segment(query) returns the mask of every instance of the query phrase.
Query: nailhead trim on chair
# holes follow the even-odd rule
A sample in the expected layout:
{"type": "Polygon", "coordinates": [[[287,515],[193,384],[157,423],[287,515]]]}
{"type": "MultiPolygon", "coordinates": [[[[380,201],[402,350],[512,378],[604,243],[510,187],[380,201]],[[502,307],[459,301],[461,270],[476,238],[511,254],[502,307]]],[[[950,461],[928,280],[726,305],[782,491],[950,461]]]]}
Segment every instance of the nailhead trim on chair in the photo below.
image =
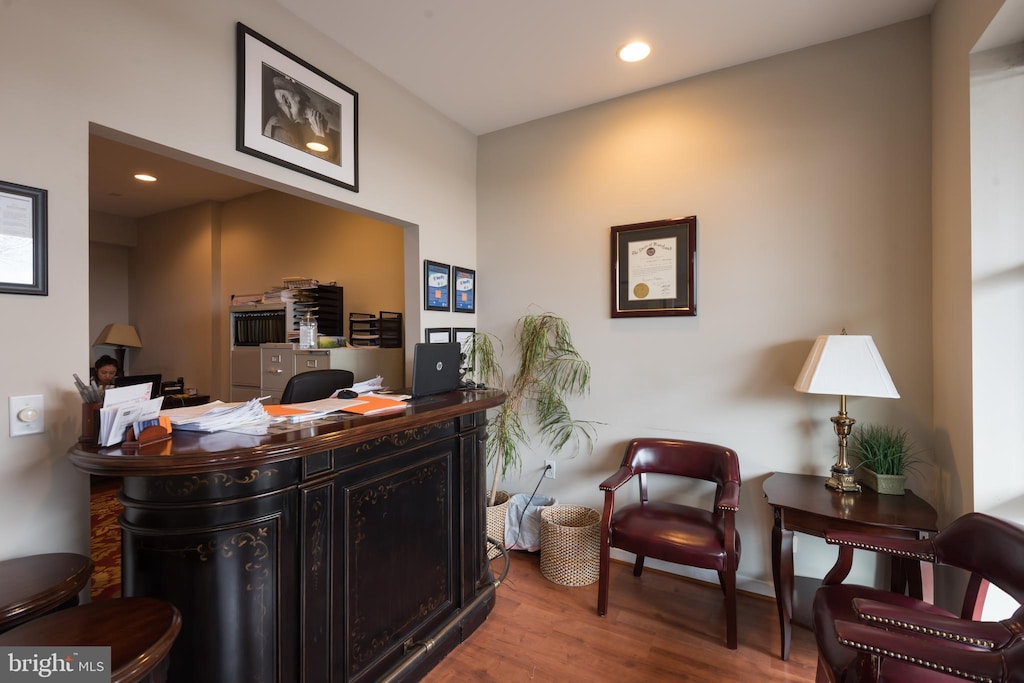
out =
{"type": "Polygon", "coordinates": [[[980,683],[994,683],[994,678],[970,673],[951,667],[938,664],[885,649],[849,640],[841,637],[836,637],[841,644],[876,655],[880,655],[919,665],[939,672],[949,674],[980,683]]]}
{"type": "Polygon", "coordinates": [[[911,631],[950,640],[957,642],[985,648],[990,650],[995,648],[995,641],[971,637],[960,634],[917,625],[908,622],[861,613],[859,615],[861,619],[874,622],[888,626],[892,626],[911,631]]]}
{"type": "Polygon", "coordinates": [[[859,549],[867,550],[875,552],[881,552],[902,557],[910,558],[935,563],[935,555],[931,553],[910,552],[902,550],[898,550],[887,547],[874,545],[863,542],[855,542],[842,539],[830,539],[829,542],[836,545],[845,545],[859,549]]]}

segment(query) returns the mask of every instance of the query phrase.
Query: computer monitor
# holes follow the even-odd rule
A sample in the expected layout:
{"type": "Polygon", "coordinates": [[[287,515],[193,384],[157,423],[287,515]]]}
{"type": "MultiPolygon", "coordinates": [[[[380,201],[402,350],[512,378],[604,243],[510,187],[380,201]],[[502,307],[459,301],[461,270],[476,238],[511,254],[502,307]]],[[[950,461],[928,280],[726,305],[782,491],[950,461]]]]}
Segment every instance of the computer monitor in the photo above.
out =
{"type": "Polygon", "coordinates": [[[121,376],[115,377],[114,386],[119,387],[142,384],[148,382],[152,383],[151,393],[150,397],[155,398],[160,395],[162,376],[161,374],[147,374],[145,375],[139,375],[121,376]]]}

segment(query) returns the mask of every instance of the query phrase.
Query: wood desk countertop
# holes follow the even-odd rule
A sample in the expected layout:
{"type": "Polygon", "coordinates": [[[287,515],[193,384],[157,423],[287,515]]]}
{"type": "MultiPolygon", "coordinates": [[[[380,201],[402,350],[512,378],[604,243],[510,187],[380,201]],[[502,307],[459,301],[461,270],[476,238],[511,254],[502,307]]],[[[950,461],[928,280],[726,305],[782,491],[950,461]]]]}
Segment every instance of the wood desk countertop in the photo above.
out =
{"type": "Polygon", "coordinates": [[[161,444],[135,449],[120,445],[104,448],[78,443],[68,454],[74,465],[87,473],[102,476],[160,476],[220,471],[226,467],[261,466],[379,438],[400,429],[414,429],[439,421],[498,406],[505,400],[505,393],[495,390],[472,390],[455,392],[411,401],[405,412],[366,416],[339,414],[328,419],[312,421],[306,427],[279,434],[257,436],[225,431],[209,433],[181,430],[173,431],[170,455],[161,453],[161,444]]]}

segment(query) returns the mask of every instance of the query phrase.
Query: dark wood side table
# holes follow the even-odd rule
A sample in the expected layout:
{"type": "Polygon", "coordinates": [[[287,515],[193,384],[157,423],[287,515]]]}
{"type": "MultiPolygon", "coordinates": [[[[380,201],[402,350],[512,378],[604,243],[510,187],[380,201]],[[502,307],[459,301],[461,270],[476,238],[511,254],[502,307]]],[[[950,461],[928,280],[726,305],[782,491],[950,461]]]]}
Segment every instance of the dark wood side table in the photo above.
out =
{"type": "MultiPolygon", "coordinates": [[[[823,538],[827,530],[848,530],[888,537],[916,539],[937,533],[937,514],[933,507],[909,490],[903,495],[880,495],[866,488],[860,493],[841,493],[825,487],[825,476],[773,473],[763,483],[763,494],[773,509],[774,523],[772,534],[772,566],[781,634],[781,659],[788,659],[790,647],[794,576],[792,535],[796,531],[823,538]]],[[[891,589],[901,593],[909,585],[910,595],[931,601],[933,589],[931,564],[892,558],[891,589]]]]}
{"type": "Polygon", "coordinates": [[[88,582],[93,569],[93,561],[88,557],[72,553],[37,554],[35,555],[0,561],[0,632],[8,630],[59,608],[78,604],[78,595],[88,582]]]}

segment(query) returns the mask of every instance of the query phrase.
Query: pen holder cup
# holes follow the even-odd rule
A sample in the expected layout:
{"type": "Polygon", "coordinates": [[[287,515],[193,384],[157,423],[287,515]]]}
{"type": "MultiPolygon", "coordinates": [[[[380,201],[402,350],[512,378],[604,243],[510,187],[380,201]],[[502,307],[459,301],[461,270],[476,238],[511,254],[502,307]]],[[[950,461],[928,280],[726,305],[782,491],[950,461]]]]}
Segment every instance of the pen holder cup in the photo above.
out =
{"type": "Polygon", "coordinates": [[[101,402],[94,402],[90,403],[83,403],[82,408],[82,431],[79,440],[83,445],[95,445],[97,442],[100,422],[99,411],[102,406],[101,402]]]}

